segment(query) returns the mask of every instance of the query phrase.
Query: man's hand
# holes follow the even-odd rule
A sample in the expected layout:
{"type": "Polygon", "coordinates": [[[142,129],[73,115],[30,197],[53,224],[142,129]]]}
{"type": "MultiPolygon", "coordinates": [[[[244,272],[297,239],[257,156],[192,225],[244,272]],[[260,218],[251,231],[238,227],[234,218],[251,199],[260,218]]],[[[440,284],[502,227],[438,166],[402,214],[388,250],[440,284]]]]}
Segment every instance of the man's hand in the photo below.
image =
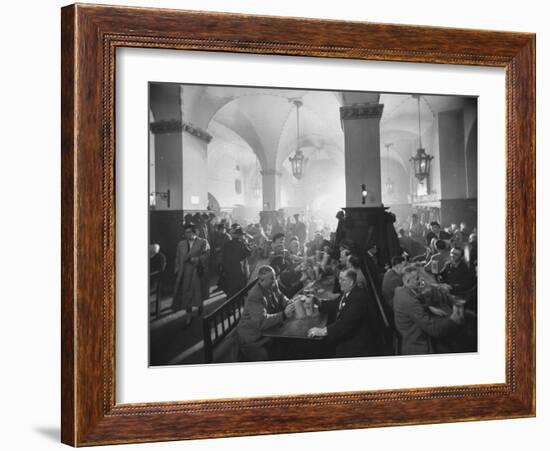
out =
{"type": "Polygon", "coordinates": [[[452,313],[450,317],[451,320],[458,324],[462,324],[464,320],[464,308],[453,305],[453,309],[452,313]]]}
{"type": "Polygon", "coordinates": [[[327,331],[325,326],[325,328],[314,327],[308,330],[307,336],[308,338],[323,337],[327,335],[327,331]]]}
{"type": "Polygon", "coordinates": [[[429,310],[435,315],[438,316],[443,317],[447,316],[447,313],[443,310],[433,306],[428,306],[429,310]]]}
{"type": "Polygon", "coordinates": [[[287,318],[292,316],[294,314],[295,310],[295,305],[294,303],[290,303],[285,307],[284,312],[284,314],[287,318]]]}

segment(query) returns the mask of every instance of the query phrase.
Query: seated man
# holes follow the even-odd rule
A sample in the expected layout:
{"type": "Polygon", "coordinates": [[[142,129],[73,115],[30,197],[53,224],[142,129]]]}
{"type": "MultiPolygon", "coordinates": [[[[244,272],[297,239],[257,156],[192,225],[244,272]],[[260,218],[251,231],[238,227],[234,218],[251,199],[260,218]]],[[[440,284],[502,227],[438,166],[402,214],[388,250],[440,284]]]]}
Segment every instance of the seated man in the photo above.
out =
{"type": "Polygon", "coordinates": [[[273,235],[273,236],[271,244],[271,251],[273,255],[278,255],[283,253],[286,251],[285,246],[285,234],[283,233],[277,233],[273,235]]]}
{"type": "Polygon", "coordinates": [[[451,289],[451,294],[458,295],[462,295],[468,292],[474,284],[474,278],[472,273],[466,264],[463,257],[464,251],[460,248],[453,248],[450,253],[450,261],[446,263],[441,272],[441,278],[443,283],[450,285],[451,289]]]}
{"type": "Polygon", "coordinates": [[[308,331],[308,337],[324,337],[327,342],[335,345],[335,357],[346,357],[369,356],[377,355],[376,348],[376,336],[378,329],[374,321],[376,316],[372,314],[370,304],[367,299],[367,294],[357,286],[357,273],[351,269],[346,269],[340,273],[339,279],[342,295],[334,300],[330,301],[324,300],[319,302],[319,311],[328,313],[329,324],[324,328],[314,327],[308,331]]]}
{"type": "Polygon", "coordinates": [[[394,256],[391,260],[391,267],[384,275],[382,285],[382,294],[385,301],[388,306],[393,310],[393,303],[394,293],[396,288],[403,285],[402,278],[403,270],[407,263],[403,256],[394,256]]]}
{"type": "Polygon", "coordinates": [[[401,337],[401,349],[399,353],[405,355],[414,355],[435,353],[431,338],[439,338],[453,333],[457,330],[463,319],[462,313],[454,306],[452,313],[449,317],[436,316],[430,312],[426,305],[421,301],[420,296],[421,285],[418,270],[414,267],[407,267],[403,274],[403,286],[395,289],[394,300],[395,326],[401,337]]]}
{"type": "Polygon", "coordinates": [[[258,268],[258,282],[250,291],[244,305],[244,309],[237,328],[237,335],[240,350],[247,361],[269,360],[269,354],[266,346],[269,342],[268,338],[263,336],[263,331],[283,322],[289,316],[293,314],[295,307],[280,291],[277,285],[275,271],[268,265],[258,268]]]}
{"type": "Polygon", "coordinates": [[[446,263],[450,261],[451,257],[446,242],[438,238],[435,242],[436,253],[432,255],[429,261],[425,264],[424,269],[434,275],[439,274],[443,269],[446,263]]]}

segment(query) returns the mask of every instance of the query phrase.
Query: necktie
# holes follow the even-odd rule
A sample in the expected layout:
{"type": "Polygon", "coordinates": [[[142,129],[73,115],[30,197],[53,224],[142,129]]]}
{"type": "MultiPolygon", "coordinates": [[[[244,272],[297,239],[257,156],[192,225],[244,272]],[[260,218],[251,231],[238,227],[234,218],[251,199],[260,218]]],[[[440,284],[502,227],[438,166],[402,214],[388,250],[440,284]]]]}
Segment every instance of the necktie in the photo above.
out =
{"type": "Polygon", "coordinates": [[[339,317],[342,309],[344,305],[345,301],[347,298],[349,293],[345,293],[342,297],[338,307],[337,317],[339,317]]]}

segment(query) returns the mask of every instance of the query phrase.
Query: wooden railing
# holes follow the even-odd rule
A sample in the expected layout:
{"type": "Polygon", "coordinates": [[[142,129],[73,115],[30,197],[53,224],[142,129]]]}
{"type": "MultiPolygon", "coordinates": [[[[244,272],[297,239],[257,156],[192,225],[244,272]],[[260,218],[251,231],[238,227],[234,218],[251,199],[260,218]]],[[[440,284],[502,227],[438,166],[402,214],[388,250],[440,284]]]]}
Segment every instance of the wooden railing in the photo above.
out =
{"type": "Polygon", "coordinates": [[[258,279],[255,279],[242,289],[231,297],[215,310],[203,318],[203,334],[205,363],[212,363],[214,360],[214,353],[215,349],[236,327],[241,317],[244,305],[245,299],[250,289],[256,284],[258,279]]]}

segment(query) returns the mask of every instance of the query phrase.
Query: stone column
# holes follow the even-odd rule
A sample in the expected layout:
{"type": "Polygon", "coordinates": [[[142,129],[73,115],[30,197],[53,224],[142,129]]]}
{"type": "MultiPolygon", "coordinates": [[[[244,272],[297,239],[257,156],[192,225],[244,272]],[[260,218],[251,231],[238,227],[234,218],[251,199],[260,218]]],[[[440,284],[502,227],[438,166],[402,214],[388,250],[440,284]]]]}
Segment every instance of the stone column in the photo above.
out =
{"type": "Polygon", "coordinates": [[[281,172],[274,169],[268,169],[261,171],[262,177],[263,201],[262,203],[264,211],[274,211],[278,209],[280,204],[280,184],[281,172]]]}
{"type": "Polygon", "coordinates": [[[182,122],[182,177],[183,211],[206,211],[208,204],[208,178],[207,155],[207,147],[212,138],[207,132],[186,122],[182,122]]]}
{"type": "Polygon", "coordinates": [[[340,114],[345,137],[345,163],[346,185],[346,207],[382,207],[381,191],[380,144],[380,120],[383,110],[383,104],[375,103],[362,103],[340,107],[340,114]],[[361,192],[361,184],[365,184],[367,191],[367,196],[364,204],[361,192]]]}
{"type": "Polygon", "coordinates": [[[383,110],[383,105],[378,103],[359,103],[341,107],[340,112],[345,138],[346,212],[345,228],[346,232],[346,239],[351,240],[365,252],[375,244],[378,250],[377,263],[379,270],[372,269],[373,275],[390,263],[391,257],[399,253],[399,244],[393,225],[395,217],[382,206],[381,189],[380,144],[380,120],[383,110]],[[366,187],[367,195],[363,204],[362,187],[363,183],[366,187]]]}
{"type": "Polygon", "coordinates": [[[207,169],[207,146],[212,138],[207,132],[189,123],[179,120],[170,120],[168,121],[157,121],[151,124],[151,131],[155,136],[155,151],[156,181],[157,191],[170,189],[171,201],[171,209],[182,209],[186,211],[206,210],[208,202],[207,169]]]}

